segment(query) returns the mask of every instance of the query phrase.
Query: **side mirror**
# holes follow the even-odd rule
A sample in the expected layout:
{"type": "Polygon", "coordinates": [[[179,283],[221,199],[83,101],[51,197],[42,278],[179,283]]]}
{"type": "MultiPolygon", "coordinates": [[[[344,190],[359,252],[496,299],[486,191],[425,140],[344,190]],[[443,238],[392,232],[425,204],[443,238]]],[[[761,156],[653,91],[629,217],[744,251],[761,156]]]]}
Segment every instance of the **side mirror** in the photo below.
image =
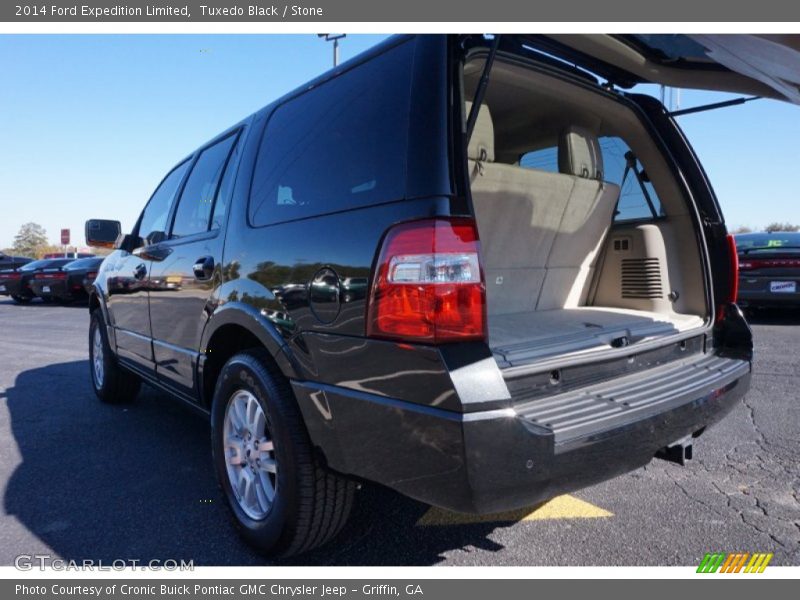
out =
{"type": "Polygon", "coordinates": [[[113,246],[114,249],[122,250],[131,254],[136,249],[142,246],[143,243],[141,239],[131,234],[121,234],[117,239],[113,246]]]}
{"type": "Polygon", "coordinates": [[[115,243],[121,232],[121,225],[119,221],[98,219],[89,219],[85,225],[85,235],[87,245],[95,247],[109,248],[113,248],[115,243]]]}

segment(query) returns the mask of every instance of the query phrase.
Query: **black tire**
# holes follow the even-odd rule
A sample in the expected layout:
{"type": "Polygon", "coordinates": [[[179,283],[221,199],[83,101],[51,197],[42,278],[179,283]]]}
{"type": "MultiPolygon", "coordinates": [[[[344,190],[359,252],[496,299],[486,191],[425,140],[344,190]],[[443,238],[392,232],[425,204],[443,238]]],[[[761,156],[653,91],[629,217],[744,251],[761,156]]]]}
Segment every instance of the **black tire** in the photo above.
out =
{"type": "Polygon", "coordinates": [[[225,494],[238,526],[245,540],[261,552],[271,557],[285,557],[305,552],[328,542],[341,530],[351,512],[356,484],[324,468],[317,463],[301,414],[289,383],[277,369],[266,350],[256,349],[237,354],[224,365],[217,381],[212,404],[211,427],[213,457],[218,480],[225,494]],[[257,521],[247,515],[235,497],[227,470],[227,458],[223,443],[225,414],[229,402],[238,391],[248,391],[256,398],[266,418],[266,427],[274,444],[274,456],[277,467],[274,499],[265,516],[257,521]]]}
{"type": "Polygon", "coordinates": [[[118,363],[110,347],[101,308],[97,308],[91,314],[89,334],[89,359],[90,379],[97,397],[104,403],[114,404],[130,402],[138,395],[141,383],[140,377],[122,368],[118,363]],[[100,334],[102,353],[102,377],[98,378],[95,368],[95,333],[98,329],[100,334]]]}
{"type": "Polygon", "coordinates": [[[31,302],[32,298],[32,297],[28,296],[12,295],[12,298],[16,304],[27,304],[31,302]]]}

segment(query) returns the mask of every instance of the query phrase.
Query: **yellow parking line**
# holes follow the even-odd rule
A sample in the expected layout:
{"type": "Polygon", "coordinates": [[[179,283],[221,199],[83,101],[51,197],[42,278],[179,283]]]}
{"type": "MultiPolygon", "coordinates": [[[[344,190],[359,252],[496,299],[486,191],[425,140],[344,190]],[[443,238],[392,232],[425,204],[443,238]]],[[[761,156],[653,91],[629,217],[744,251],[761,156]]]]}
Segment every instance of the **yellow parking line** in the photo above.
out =
{"type": "Polygon", "coordinates": [[[606,518],[613,516],[611,512],[570,495],[564,495],[555,498],[538,506],[500,513],[481,515],[462,514],[432,507],[417,521],[416,526],[438,526],[461,525],[484,523],[494,523],[558,519],[606,518]]]}

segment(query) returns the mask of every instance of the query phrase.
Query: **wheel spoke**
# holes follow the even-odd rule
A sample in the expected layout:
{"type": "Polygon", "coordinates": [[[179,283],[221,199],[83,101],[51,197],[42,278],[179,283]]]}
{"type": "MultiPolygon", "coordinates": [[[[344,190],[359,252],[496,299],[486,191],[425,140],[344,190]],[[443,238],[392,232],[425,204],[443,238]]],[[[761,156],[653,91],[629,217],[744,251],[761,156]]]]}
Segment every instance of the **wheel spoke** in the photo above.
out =
{"type": "Polygon", "coordinates": [[[259,467],[262,471],[269,473],[276,474],[277,472],[277,468],[276,461],[271,458],[260,458],[259,467]]]}
{"type": "Polygon", "coordinates": [[[228,464],[233,465],[241,465],[245,463],[244,454],[243,449],[241,445],[235,441],[229,441],[226,445],[227,452],[228,458],[228,464]]]}
{"type": "Polygon", "coordinates": [[[246,421],[249,429],[251,433],[255,433],[258,420],[258,413],[260,412],[260,408],[256,399],[252,396],[249,396],[247,403],[247,414],[246,421]]]}
{"type": "Polygon", "coordinates": [[[258,446],[259,452],[270,452],[270,453],[274,451],[274,442],[266,437],[261,437],[258,441],[258,446]]]}
{"type": "Polygon", "coordinates": [[[241,470],[242,489],[241,496],[243,500],[248,507],[252,507],[255,500],[255,485],[253,473],[249,469],[245,468],[241,470]]]}
{"type": "Polygon", "coordinates": [[[254,436],[262,436],[266,426],[266,421],[264,413],[258,405],[257,408],[251,430],[254,436]]]}
{"type": "Polygon", "coordinates": [[[271,499],[267,493],[267,489],[264,484],[264,478],[260,476],[254,484],[256,500],[260,510],[264,512],[268,510],[271,503],[271,499]]]}
{"type": "Polygon", "coordinates": [[[270,503],[274,500],[275,494],[275,488],[273,484],[272,478],[267,474],[259,471],[259,480],[261,484],[261,490],[268,503],[270,503]]]}
{"type": "Polygon", "coordinates": [[[241,396],[237,395],[232,402],[231,411],[231,420],[233,425],[237,431],[241,431],[244,427],[246,423],[245,412],[245,399],[241,396]]]}

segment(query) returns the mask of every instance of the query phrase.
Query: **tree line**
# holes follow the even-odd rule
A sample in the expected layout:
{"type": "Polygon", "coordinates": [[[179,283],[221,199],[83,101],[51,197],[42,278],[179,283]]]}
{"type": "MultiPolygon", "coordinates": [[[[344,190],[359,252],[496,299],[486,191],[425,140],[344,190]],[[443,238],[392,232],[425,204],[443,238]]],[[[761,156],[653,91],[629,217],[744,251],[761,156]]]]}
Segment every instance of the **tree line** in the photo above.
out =
{"type": "Polygon", "coordinates": [[[774,222],[769,224],[762,230],[752,228],[748,226],[740,226],[731,230],[731,233],[737,234],[742,233],[750,233],[758,231],[762,231],[770,233],[779,232],[795,232],[800,231],[800,225],[788,223],[788,222],[780,223],[782,222],[774,222]]]}
{"type": "MultiPolygon", "coordinates": [[[[40,258],[48,254],[60,253],[64,252],[64,246],[51,244],[47,237],[47,233],[44,227],[37,223],[33,222],[29,222],[22,225],[14,238],[12,247],[4,249],[0,252],[7,255],[15,255],[33,258],[40,258]]],[[[70,252],[77,252],[77,247],[71,246],[66,249],[70,252]]],[[[93,252],[97,254],[105,254],[105,252],[98,252],[96,248],[93,252]]]]}

